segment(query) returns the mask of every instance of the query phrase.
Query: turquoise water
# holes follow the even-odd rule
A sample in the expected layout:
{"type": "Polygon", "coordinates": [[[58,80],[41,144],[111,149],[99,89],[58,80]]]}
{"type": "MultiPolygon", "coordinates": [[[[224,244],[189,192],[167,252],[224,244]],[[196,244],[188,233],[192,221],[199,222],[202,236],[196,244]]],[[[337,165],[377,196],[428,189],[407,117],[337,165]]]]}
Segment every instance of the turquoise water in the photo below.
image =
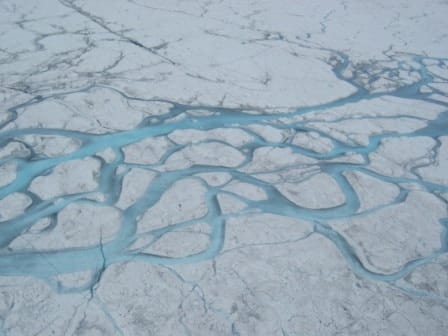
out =
{"type": "MultiPolygon", "coordinates": [[[[385,67],[372,73],[371,65],[358,66],[353,79],[346,79],[342,74],[350,64],[349,56],[338,52],[338,62],[332,69],[338,78],[349,83],[356,88],[356,92],[349,96],[316,106],[298,108],[292,112],[279,114],[273,113],[254,114],[245,109],[180,104],[173,101],[133,98],[115,88],[102,85],[94,85],[78,90],[46,96],[39,96],[11,108],[7,112],[10,118],[1,126],[1,130],[16,119],[18,110],[59,97],[83,92],[88,93],[98,88],[112,90],[128,100],[151,103],[158,101],[169,104],[170,109],[165,115],[149,117],[133,130],[99,135],[61,129],[33,128],[4,130],[0,134],[0,145],[5,145],[16,137],[29,134],[56,135],[78,139],[82,144],[78,150],[64,156],[51,158],[41,157],[33,153],[27,158],[7,158],[0,162],[15,161],[18,165],[17,177],[12,183],[0,189],[0,199],[16,191],[26,192],[34,200],[24,214],[0,224],[0,275],[26,275],[46,280],[60,292],[87,290],[96,284],[107,266],[117,262],[135,260],[164,265],[194,263],[214,258],[220,253],[224,242],[227,216],[221,212],[216,195],[221,191],[219,187],[208,187],[206,198],[208,213],[200,220],[207,222],[211,228],[208,247],[202,252],[182,258],[174,258],[143,253],[129,248],[136,241],[137,221],[148,209],[156,204],[167,189],[178,181],[199,173],[228,173],[235,179],[261,187],[268,196],[268,200],[254,201],[239,197],[251,209],[258,209],[262,212],[281,215],[308,221],[313,224],[314,232],[325,237],[335,245],[351,268],[358,276],[378,281],[393,282],[404,277],[412,271],[448,251],[448,219],[441,219],[440,224],[443,228],[440,249],[425,257],[414,260],[402,266],[398,271],[388,274],[374,272],[363,265],[353,248],[342,235],[331,227],[331,220],[359,216],[360,198],[344,175],[348,171],[361,172],[380,180],[397,185],[400,189],[399,195],[388,205],[397,204],[404,201],[409,191],[399,184],[407,182],[415,183],[445,202],[438,193],[448,192],[448,186],[428,182],[420,178],[399,178],[382,175],[369,170],[369,154],[375,152],[383,139],[404,136],[411,137],[426,136],[436,140],[436,151],[440,146],[440,137],[448,134],[448,103],[430,97],[434,92],[448,99],[446,94],[434,89],[422,93],[420,88],[441,80],[427,69],[425,62],[430,59],[445,67],[448,59],[437,59],[415,55],[409,57],[413,65],[408,67],[407,61],[400,59],[395,69],[385,67]],[[177,130],[210,130],[220,128],[242,128],[250,125],[270,125],[280,129],[291,129],[297,132],[315,132],[332,142],[333,148],[330,152],[323,154],[285,142],[277,143],[269,142],[252,131],[253,141],[239,147],[234,147],[246,156],[246,160],[239,166],[235,168],[200,165],[157,174],[148,187],[144,195],[132,205],[123,211],[120,229],[112,241],[88,247],[46,251],[27,250],[20,252],[8,251],[8,245],[40,219],[50,217],[57,226],[56,214],[72,202],[88,202],[97,206],[114,205],[119,197],[124,174],[116,174],[117,167],[132,166],[125,162],[121,149],[125,146],[147,138],[168,135],[177,130]],[[383,134],[370,137],[369,143],[364,146],[349,145],[337,140],[330,135],[293,120],[293,117],[317,111],[328,111],[333,108],[385,96],[391,96],[428,102],[441,106],[447,109],[435,120],[430,120],[424,128],[403,134],[383,134]],[[251,162],[254,150],[265,146],[286,148],[319,161],[315,165],[322,171],[332,176],[345,196],[345,204],[327,209],[311,209],[298,206],[286,198],[272,185],[242,171],[245,165],[251,162]],[[68,195],[45,201],[26,191],[33,179],[46,174],[59,164],[72,160],[95,156],[102,163],[98,190],[107,196],[103,202],[89,200],[85,194],[68,195]],[[419,80],[407,85],[403,84],[391,91],[371,93],[358,80],[361,73],[368,73],[371,82],[382,75],[410,69],[419,75],[419,80]],[[79,288],[67,288],[57,285],[52,279],[55,275],[91,270],[95,273],[90,282],[79,288]],[[347,152],[356,153],[364,157],[364,163],[336,163],[328,160],[344,156],[347,152]],[[107,163],[95,154],[107,148],[112,148],[117,156],[113,162],[107,163]],[[193,117],[186,112],[201,109],[214,114],[193,117]],[[183,114],[185,118],[173,121],[172,118],[183,114]]],[[[189,221],[150,231],[155,240],[170,231],[197,223],[189,221]]],[[[160,164],[171,154],[185,147],[173,145],[161,159],[160,164]]],[[[400,117],[410,117],[406,115],[394,115],[398,123],[400,117]]],[[[147,169],[152,169],[157,165],[147,165],[147,169]]]]}

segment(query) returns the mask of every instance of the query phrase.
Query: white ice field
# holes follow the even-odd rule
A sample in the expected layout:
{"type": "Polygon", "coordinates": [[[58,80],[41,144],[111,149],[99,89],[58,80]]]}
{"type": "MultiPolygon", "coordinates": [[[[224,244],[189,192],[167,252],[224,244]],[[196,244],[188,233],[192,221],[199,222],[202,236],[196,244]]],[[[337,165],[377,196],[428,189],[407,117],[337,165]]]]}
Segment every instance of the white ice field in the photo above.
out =
{"type": "Polygon", "coordinates": [[[361,335],[446,336],[448,329],[448,1],[422,0],[318,0],[314,1],[282,0],[0,0],[0,336],[120,335],[255,336],[361,335]]]}

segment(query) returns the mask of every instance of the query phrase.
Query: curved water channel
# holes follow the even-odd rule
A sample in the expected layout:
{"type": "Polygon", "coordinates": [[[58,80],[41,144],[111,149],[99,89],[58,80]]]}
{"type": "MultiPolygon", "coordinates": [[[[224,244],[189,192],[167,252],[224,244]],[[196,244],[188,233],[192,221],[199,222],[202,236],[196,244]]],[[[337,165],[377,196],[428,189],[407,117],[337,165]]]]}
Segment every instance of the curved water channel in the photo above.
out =
{"type": "MultiPolygon", "coordinates": [[[[446,69],[448,60],[416,55],[396,56],[396,68],[385,67],[374,74],[370,72],[372,64],[356,65],[351,63],[349,55],[333,51],[333,71],[336,76],[356,88],[356,92],[349,96],[315,106],[299,108],[291,112],[277,113],[240,108],[188,105],[170,101],[132,97],[115,88],[102,85],[94,85],[78,90],[37,97],[8,109],[8,119],[1,125],[0,145],[5,146],[23,135],[55,135],[79,140],[81,144],[78,149],[66,155],[54,157],[42,157],[29,148],[31,154],[26,158],[8,157],[1,160],[0,164],[11,162],[17,163],[17,176],[11,183],[0,188],[0,199],[17,192],[24,192],[33,200],[22,215],[0,223],[0,276],[30,276],[42,279],[54,286],[53,277],[61,274],[84,271],[95,271],[90,282],[79,288],[56,287],[59,292],[88,290],[98,282],[103,271],[113,263],[135,260],[164,265],[192,263],[214,258],[221,253],[226,234],[226,219],[239,214],[223,214],[216,198],[224,186],[207,186],[205,198],[208,211],[204,217],[155,229],[149,232],[155,242],[166,233],[201,222],[207,222],[211,229],[208,247],[199,253],[177,258],[153,254],[130,248],[137,238],[138,219],[159,201],[163,194],[178,181],[202,173],[228,173],[236,180],[254,185],[264,190],[268,198],[264,200],[251,200],[238,195],[233,195],[246,204],[248,209],[300,219],[312,223],[315,234],[322,235],[335,245],[354,273],[363,278],[392,283],[448,251],[448,220],[441,219],[442,232],[440,248],[431,254],[403,264],[400,269],[392,273],[380,273],[365,266],[344,236],[331,226],[331,221],[362,216],[405,201],[409,191],[403,184],[412,182],[447,203],[439,194],[448,192],[448,186],[427,181],[420,177],[410,178],[387,176],[369,169],[369,155],[377,150],[384,138],[428,136],[435,141],[434,154],[441,147],[440,137],[448,135],[448,95],[430,85],[443,80],[427,68],[428,61],[446,69]],[[122,148],[145,139],[168,135],[177,130],[213,130],[220,128],[240,129],[252,136],[253,140],[240,146],[223,143],[244,154],[245,160],[236,167],[209,165],[193,165],[189,167],[163,171],[159,169],[175,153],[184,149],[185,145],[173,144],[156,163],[137,166],[156,173],[145,193],[130,206],[121,211],[121,227],[111,241],[87,247],[52,250],[29,249],[21,251],[8,251],[9,244],[43,218],[52,218],[52,223],[47,231],[57,226],[57,214],[71,203],[86,202],[100,207],[105,205],[114,206],[120,196],[123,179],[133,165],[126,162],[122,148]],[[45,128],[7,128],[17,119],[18,111],[49,100],[82,92],[87,94],[98,88],[114,91],[128,101],[137,101],[141,104],[159,102],[170,105],[168,113],[146,117],[136,129],[104,134],[90,134],[85,132],[45,128]],[[426,127],[405,133],[385,133],[371,136],[365,145],[348,144],[336,139],[329,134],[306,124],[298,117],[317,111],[328,111],[337,107],[387,96],[422,101],[443,107],[445,111],[435,120],[426,120],[426,127]],[[300,206],[288,199],[271,184],[244,169],[252,161],[254,152],[260,147],[285,148],[318,161],[310,165],[330,175],[338,185],[345,198],[344,204],[329,208],[313,209],[300,206]],[[87,196],[92,193],[71,194],[45,200],[26,190],[36,177],[48,175],[54,167],[62,163],[91,156],[101,162],[97,191],[105,195],[104,200],[93,200],[87,196]],[[349,171],[360,172],[379,180],[396,185],[401,190],[391,203],[360,213],[360,197],[344,174],[349,171]],[[300,133],[315,132],[332,143],[332,150],[323,154],[294,144],[290,141],[270,142],[246,127],[254,125],[268,125],[277,129],[300,133]],[[361,76],[369,76],[370,83],[385,73],[397,73],[397,87],[383,92],[370,92],[360,80],[361,76]],[[355,153],[363,157],[363,163],[339,162],[333,159],[341,158],[348,153],[355,153]],[[413,72],[419,79],[409,84],[400,82],[399,71],[413,72]],[[110,147],[115,154],[114,160],[107,162],[96,154],[110,147]],[[347,78],[344,74],[348,67],[354,69],[353,77],[347,78]],[[196,110],[209,111],[202,114],[188,114],[196,110]],[[435,94],[446,99],[434,99],[435,94]]],[[[393,115],[397,123],[405,116],[393,115]]],[[[259,175],[274,171],[258,171],[259,175]]],[[[331,122],[342,121],[342,117],[331,122]]]]}

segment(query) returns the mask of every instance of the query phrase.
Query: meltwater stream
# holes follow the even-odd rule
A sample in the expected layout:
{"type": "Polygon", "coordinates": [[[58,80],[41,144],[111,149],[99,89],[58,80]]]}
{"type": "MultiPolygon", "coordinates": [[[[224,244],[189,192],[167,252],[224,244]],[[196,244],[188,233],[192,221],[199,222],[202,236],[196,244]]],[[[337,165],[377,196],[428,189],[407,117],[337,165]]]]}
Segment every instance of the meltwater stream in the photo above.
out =
{"type": "MultiPolygon", "coordinates": [[[[208,212],[204,217],[174,224],[147,232],[153,239],[152,244],[171,231],[205,221],[211,227],[208,247],[200,253],[178,258],[146,253],[131,247],[137,238],[138,219],[159,201],[163,194],[178,181],[203,173],[228,173],[233,179],[262,188],[269,198],[256,201],[232,194],[247,205],[247,209],[305,220],[313,224],[314,233],[325,237],[335,245],[353,271],[359,276],[377,281],[394,282],[448,251],[448,219],[441,219],[442,232],[440,248],[429,255],[406,263],[397,272],[384,274],[370,270],[363,264],[348,241],[331,226],[331,221],[362,216],[405,201],[409,191],[402,184],[413,183],[447,203],[439,194],[448,192],[448,186],[426,181],[417,174],[415,178],[401,178],[384,175],[369,169],[369,155],[378,149],[383,139],[398,137],[430,137],[436,141],[432,152],[436,153],[441,145],[439,138],[448,134],[448,96],[430,84],[447,81],[428,70],[428,60],[446,68],[448,59],[437,59],[414,55],[401,58],[397,56],[396,69],[374,64],[358,66],[351,64],[349,56],[339,52],[334,54],[333,70],[336,76],[356,88],[356,92],[350,96],[316,106],[301,108],[289,113],[276,113],[244,109],[180,104],[173,101],[153,100],[131,97],[115,88],[102,85],[93,85],[80,90],[37,97],[9,109],[7,120],[1,125],[0,146],[4,146],[20,137],[27,135],[55,135],[79,140],[81,144],[78,149],[68,154],[56,157],[41,157],[21,139],[31,153],[27,158],[7,157],[0,160],[0,164],[17,163],[16,179],[0,189],[0,200],[17,191],[31,196],[32,202],[20,216],[0,223],[0,276],[31,276],[45,280],[59,292],[88,290],[95,286],[107,266],[113,263],[134,260],[163,265],[194,263],[216,257],[221,253],[226,233],[226,219],[239,213],[223,214],[216,196],[224,192],[221,186],[213,187],[203,183],[207,190],[205,197],[208,212]],[[39,250],[32,248],[21,251],[8,249],[10,243],[26,232],[40,219],[51,218],[52,224],[44,230],[51,230],[58,225],[56,214],[73,202],[87,202],[96,206],[114,206],[120,195],[123,178],[133,165],[126,162],[122,148],[145,139],[169,135],[176,130],[213,130],[219,128],[240,129],[253,137],[252,141],[238,147],[224,142],[245,156],[245,160],[236,167],[197,165],[166,171],[160,169],[172,155],[184,149],[184,145],[173,144],[156,163],[137,166],[156,173],[143,195],[121,213],[121,226],[113,240],[93,246],[52,250],[39,250]],[[18,118],[18,111],[53,99],[83,92],[87,94],[98,88],[113,91],[129,101],[137,101],[141,104],[159,102],[172,106],[166,114],[147,117],[136,129],[99,135],[62,129],[8,127],[18,118]],[[305,123],[299,117],[315,111],[327,111],[340,106],[387,96],[423,101],[441,106],[446,110],[435,120],[426,120],[426,127],[405,133],[384,133],[370,137],[367,145],[347,144],[305,123]],[[331,176],[338,185],[345,198],[343,205],[329,208],[313,209],[299,206],[287,198],[271,184],[259,178],[259,174],[276,172],[271,170],[248,173],[245,169],[252,161],[254,152],[260,147],[285,148],[318,161],[309,165],[331,176]],[[62,163],[91,156],[101,162],[97,191],[106,196],[100,201],[89,198],[92,193],[71,194],[44,200],[26,190],[35,178],[49,174],[53,168],[62,163]],[[350,171],[361,172],[381,181],[396,185],[401,191],[389,204],[360,213],[360,198],[344,174],[350,171]],[[253,125],[269,126],[298,133],[315,132],[332,143],[332,149],[326,153],[319,153],[294,144],[290,141],[271,142],[246,127],[253,125]],[[54,276],[81,271],[94,271],[90,282],[78,288],[68,288],[55,285],[54,276]],[[386,73],[391,76],[396,75],[396,88],[383,92],[371,92],[367,86],[386,73]],[[363,163],[336,162],[347,153],[355,153],[363,157],[363,163]],[[397,75],[404,70],[414,73],[419,78],[410,84],[403,83],[397,75]],[[109,148],[115,152],[115,159],[109,163],[95,154],[109,148]],[[348,78],[343,74],[350,65],[354,69],[352,77],[348,78]],[[189,114],[194,110],[207,112],[202,114],[189,114]],[[367,84],[360,79],[368,76],[367,84]]],[[[412,118],[407,115],[393,115],[398,124],[401,117],[412,118]]],[[[342,117],[331,122],[343,121],[342,117]]]]}

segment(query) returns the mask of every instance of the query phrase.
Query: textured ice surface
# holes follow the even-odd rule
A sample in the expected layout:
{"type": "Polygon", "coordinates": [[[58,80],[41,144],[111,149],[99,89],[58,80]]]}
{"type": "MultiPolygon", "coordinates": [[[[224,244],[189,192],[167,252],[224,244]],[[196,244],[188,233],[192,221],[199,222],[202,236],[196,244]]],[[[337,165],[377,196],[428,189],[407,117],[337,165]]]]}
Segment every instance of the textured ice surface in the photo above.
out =
{"type": "Polygon", "coordinates": [[[448,316],[448,30],[446,1],[257,1],[162,1],[0,0],[0,336],[57,335],[280,335],[446,335],[448,316]]]}

